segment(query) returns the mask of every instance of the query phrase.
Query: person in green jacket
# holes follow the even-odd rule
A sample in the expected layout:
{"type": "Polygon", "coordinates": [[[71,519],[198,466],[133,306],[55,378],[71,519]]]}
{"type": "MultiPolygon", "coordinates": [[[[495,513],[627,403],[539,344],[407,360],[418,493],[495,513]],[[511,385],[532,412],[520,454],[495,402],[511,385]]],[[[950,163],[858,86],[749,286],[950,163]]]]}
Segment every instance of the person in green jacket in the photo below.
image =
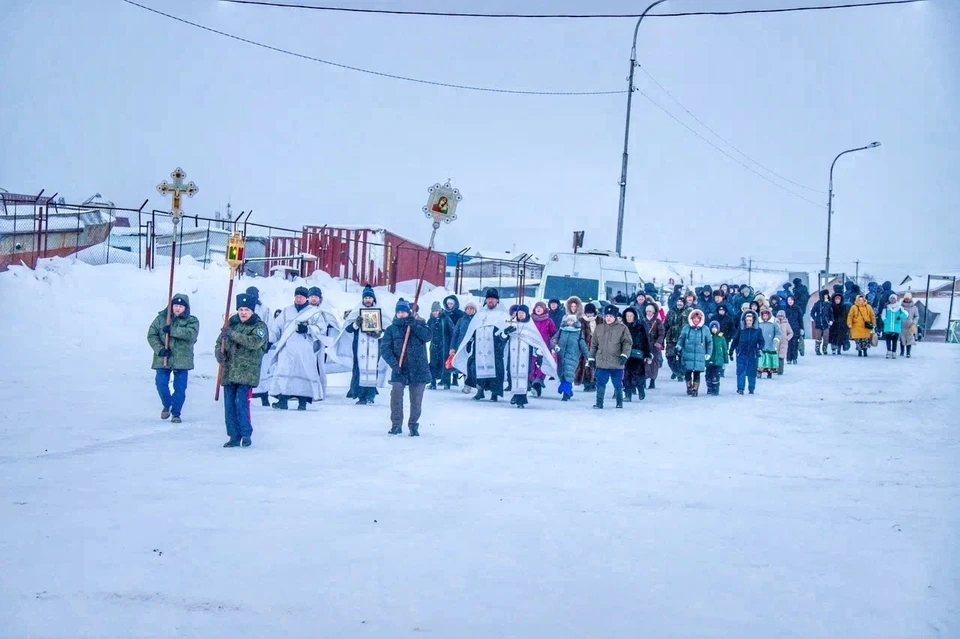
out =
{"type": "Polygon", "coordinates": [[[720,380],[725,364],[729,362],[729,350],[726,337],[720,330],[720,325],[718,321],[712,321],[709,325],[713,342],[713,346],[712,353],[707,357],[706,364],[706,375],[707,391],[708,395],[718,396],[720,391],[720,380]]]}
{"type": "Polygon", "coordinates": [[[258,300],[251,295],[241,293],[237,298],[237,313],[230,318],[226,327],[222,328],[214,348],[215,359],[222,365],[221,382],[224,388],[225,422],[229,440],[224,444],[225,448],[251,446],[252,426],[250,416],[250,397],[253,389],[259,385],[261,364],[268,342],[268,330],[266,324],[253,312],[258,300]]]}
{"type": "Polygon", "coordinates": [[[172,423],[181,423],[181,413],[185,400],[185,394],[188,382],[188,372],[194,368],[194,345],[197,340],[199,329],[199,320],[191,315],[188,295],[176,294],[171,299],[171,309],[170,324],[167,323],[167,309],[160,310],[148,329],[147,340],[154,352],[152,367],[156,372],[155,377],[156,387],[162,404],[161,419],[171,418],[172,423]],[[171,373],[173,377],[173,393],[170,392],[171,373]],[[169,334],[169,346],[166,342],[169,334]]]}

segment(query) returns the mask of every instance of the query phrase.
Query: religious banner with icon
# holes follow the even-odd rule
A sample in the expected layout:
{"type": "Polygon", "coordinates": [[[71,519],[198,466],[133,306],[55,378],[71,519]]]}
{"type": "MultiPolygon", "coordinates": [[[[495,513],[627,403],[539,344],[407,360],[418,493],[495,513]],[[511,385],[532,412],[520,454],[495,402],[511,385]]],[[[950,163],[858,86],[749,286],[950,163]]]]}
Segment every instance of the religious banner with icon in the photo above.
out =
{"type": "Polygon", "coordinates": [[[434,222],[438,224],[441,222],[449,223],[456,219],[456,209],[458,202],[462,200],[462,196],[457,189],[452,187],[450,181],[442,185],[438,183],[428,188],[429,197],[428,202],[422,209],[426,216],[433,218],[434,222]]]}
{"type": "Polygon", "coordinates": [[[382,332],[382,317],[380,308],[360,308],[359,315],[361,322],[361,332],[368,334],[378,334],[382,332]]]}

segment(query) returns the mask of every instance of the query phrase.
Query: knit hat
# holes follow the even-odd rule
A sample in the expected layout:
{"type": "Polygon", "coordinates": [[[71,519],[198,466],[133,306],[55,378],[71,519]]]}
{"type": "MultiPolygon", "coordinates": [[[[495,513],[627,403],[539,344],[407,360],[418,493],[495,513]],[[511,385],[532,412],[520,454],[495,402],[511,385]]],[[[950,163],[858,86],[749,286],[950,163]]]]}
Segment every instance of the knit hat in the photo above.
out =
{"type": "Polygon", "coordinates": [[[584,306],[584,314],[591,315],[596,315],[597,311],[596,306],[592,303],[587,302],[584,306]]]}
{"type": "Polygon", "coordinates": [[[181,305],[189,308],[189,302],[185,295],[179,294],[175,294],[171,300],[171,305],[181,305]]]}
{"type": "Polygon", "coordinates": [[[526,315],[526,319],[521,321],[529,321],[530,317],[530,310],[528,306],[524,304],[521,304],[514,307],[518,315],[521,311],[526,315]]]}
{"type": "Polygon", "coordinates": [[[294,294],[295,296],[299,296],[301,295],[305,297],[309,297],[309,291],[306,287],[300,286],[298,286],[295,290],[294,294]]]}
{"type": "Polygon", "coordinates": [[[473,301],[468,301],[464,306],[464,311],[465,311],[470,308],[473,308],[475,312],[476,311],[478,310],[478,305],[473,301]]]}
{"type": "Polygon", "coordinates": [[[898,298],[896,294],[891,294],[888,299],[888,301],[895,302],[899,299],[898,298]]]}
{"type": "Polygon", "coordinates": [[[650,304],[645,307],[644,312],[652,312],[656,315],[657,309],[654,305],[650,304]]]}
{"type": "Polygon", "coordinates": [[[251,286],[246,289],[246,294],[254,297],[258,299],[259,299],[259,292],[258,288],[254,286],[251,286]]]}
{"type": "Polygon", "coordinates": [[[247,308],[251,310],[254,310],[257,302],[257,298],[251,295],[247,294],[239,294],[236,299],[236,307],[238,311],[241,308],[247,308]]]}
{"type": "Polygon", "coordinates": [[[361,298],[365,298],[370,297],[376,302],[376,296],[374,290],[369,284],[365,284],[363,289],[361,298]]]}
{"type": "Polygon", "coordinates": [[[712,331],[715,327],[719,332],[720,328],[720,325],[718,321],[714,320],[709,323],[709,329],[712,331]]]}
{"type": "Polygon", "coordinates": [[[562,322],[564,326],[569,322],[573,322],[575,324],[577,323],[578,319],[576,315],[568,314],[563,317],[562,322]]]}
{"type": "Polygon", "coordinates": [[[485,299],[493,298],[499,300],[500,298],[498,291],[494,288],[491,288],[486,291],[485,295],[485,299]]]}
{"type": "Polygon", "coordinates": [[[619,309],[613,305],[607,305],[604,310],[604,316],[610,315],[615,317],[619,317],[620,315],[619,309]]]}
{"type": "Polygon", "coordinates": [[[411,313],[411,306],[407,301],[402,298],[400,298],[397,302],[396,306],[395,311],[398,315],[401,312],[411,313]]]}
{"type": "Polygon", "coordinates": [[[441,311],[442,309],[441,305],[439,301],[434,301],[431,306],[431,312],[436,311],[441,311]]]}
{"type": "Polygon", "coordinates": [[[741,304],[741,313],[750,312],[752,312],[751,307],[749,302],[745,302],[741,304]]]}
{"type": "Polygon", "coordinates": [[[783,310],[779,310],[776,315],[778,319],[782,317],[782,318],[786,319],[786,312],[783,310]]]}
{"type": "Polygon", "coordinates": [[[318,287],[313,286],[315,287],[311,287],[308,291],[308,297],[315,296],[323,298],[322,297],[322,290],[318,287]]]}
{"type": "Polygon", "coordinates": [[[546,314],[548,309],[547,305],[542,302],[543,301],[538,301],[533,308],[537,315],[541,315],[546,314]],[[541,308],[543,310],[537,310],[541,308]]]}

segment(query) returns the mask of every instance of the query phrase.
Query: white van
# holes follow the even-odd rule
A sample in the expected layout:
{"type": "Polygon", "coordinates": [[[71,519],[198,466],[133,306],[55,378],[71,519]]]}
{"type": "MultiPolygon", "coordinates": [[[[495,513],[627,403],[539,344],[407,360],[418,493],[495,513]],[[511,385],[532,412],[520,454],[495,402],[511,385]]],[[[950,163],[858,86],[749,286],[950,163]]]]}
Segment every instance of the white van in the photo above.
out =
{"type": "Polygon", "coordinates": [[[586,250],[576,253],[551,253],[546,263],[540,285],[537,290],[538,299],[547,300],[556,298],[562,301],[574,296],[581,298],[584,302],[601,300],[612,301],[619,292],[629,301],[633,300],[634,292],[643,287],[643,282],[634,261],[619,257],[613,251],[586,250]]]}

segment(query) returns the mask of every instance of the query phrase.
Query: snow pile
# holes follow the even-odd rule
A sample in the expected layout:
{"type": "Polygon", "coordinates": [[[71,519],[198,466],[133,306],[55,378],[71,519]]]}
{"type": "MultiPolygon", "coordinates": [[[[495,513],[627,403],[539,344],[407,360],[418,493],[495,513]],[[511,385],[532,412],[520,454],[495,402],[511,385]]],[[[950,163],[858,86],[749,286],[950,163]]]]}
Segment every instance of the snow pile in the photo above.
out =
{"type": "MultiPolygon", "coordinates": [[[[185,261],[177,270],[177,290],[189,294],[202,329],[181,426],[161,421],[145,336],[148,324],[165,302],[167,272],[52,260],[35,272],[18,267],[0,274],[0,297],[4,302],[0,349],[0,636],[13,638],[250,637],[504,637],[827,638],[831,637],[960,637],[956,534],[960,526],[960,441],[956,426],[960,347],[920,343],[911,359],[812,357],[813,348],[781,378],[760,381],[757,396],[734,395],[731,366],[718,397],[687,398],[682,385],[662,377],[645,401],[598,413],[583,392],[561,404],[554,383],[524,411],[451,392],[427,392],[420,438],[388,437],[388,408],[383,394],[372,407],[355,407],[340,388],[305,412],[253,408],[253,448],[225,450],[222,406],[213,402],[213,344],[226,296],[227,271],[185,261]]],[[[271,307],[289,304],[294,284],[281,279],[242,279],[237,288],[256,284],[271,307]]],[[[317,276],[328,301],[340,313],[358,302],[358,288],[317,276]]]]}

